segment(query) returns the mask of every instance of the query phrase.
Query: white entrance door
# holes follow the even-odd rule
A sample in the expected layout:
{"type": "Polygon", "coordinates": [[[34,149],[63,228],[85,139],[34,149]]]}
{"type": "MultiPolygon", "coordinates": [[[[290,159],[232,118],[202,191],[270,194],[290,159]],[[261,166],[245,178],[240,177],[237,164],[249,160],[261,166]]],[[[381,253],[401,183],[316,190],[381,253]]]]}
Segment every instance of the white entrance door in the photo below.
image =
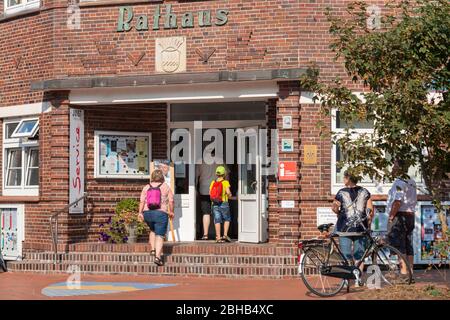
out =
{"type": "Polygon", "coordinates": [[[238,135],[238,152],[239,174],[238,198],[239,214],[238,226],[239,228],[238,240],[242,242],[259,243],[261,238],[261,192],[260,159],[259,150],[258,131],[258,127],[242,128],[238,135]]]}
{"type": "MultiPolygon", "coordinates": [[[[189,160],[187,163],[174,163],[175,186],[174,195],[174,210],[175,216],[173,222],[176,241],[194,241],[196,234],[195,226],[196,224],[195,177],[195,164],[189,164],[189,160]]],[[[191,157],[193,156],[192,143],[192,127],[181,127],[177,128],[173,128],[170,130],[171,136],[171,148],[169,148],[169,153],[171,152],[174,145],[181,143],[185,140],[187,148],[184,149],[184,152],[191,152],[191,157]]],[[[172,242],[172,235],[168,229],[167,239],[172,242]]],[[[169,157],[173,160],[170,154],[169,157]]]]}
{"type": "Polygon", "coordinates": [[[0,237],[1,251],[2,255],[5,260],[14,260],[21,259],[22,255],[22,242],[24,238],[23,231],[23,224],[24,220],[23,213],[23,205],[15,206],[10,207],[5,205],[0,205],[0,224],[1,222],[0,237]]]}

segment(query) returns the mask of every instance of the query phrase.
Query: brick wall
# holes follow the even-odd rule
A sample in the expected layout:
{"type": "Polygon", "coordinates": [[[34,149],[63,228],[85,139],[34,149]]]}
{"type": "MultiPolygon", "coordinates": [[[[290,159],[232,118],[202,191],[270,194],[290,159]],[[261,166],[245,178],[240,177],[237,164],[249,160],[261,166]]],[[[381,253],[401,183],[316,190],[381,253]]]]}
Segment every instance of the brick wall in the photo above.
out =
{"type": "MultiPolygon", "coordinates": [[[[0,90],[0,107],[5,106],[18,105],[37,102],[41,102],[43,98],[42,92],[30,92],[30,82],[44,79],[51,78],[53,74],[53,12],[49,11],[44,12],[21,16],[8,20],[0,21],[0,49],[0,90]]],[[[3,8],[3,4],[0,2],[0,7],[3,8]]]]}
{"type": "MultiPolygon", "coordinates": [[[[296,181],[278,181],[270,183],[269,188],[269,192],[274,194],[270,198],[271,204],[269,212],[269,224],[277,227],[271,230],[271,237],[281,246],[294,246],[300,235],[300,217],[299,213],[300,199],[300,176],[298,173],[296,181]],[[281,208],[281,201],[294,201],[295,205],[294,208],[281,208]]],[[[284,82],[279,84],[280,90],[279,94],[280,98],[277,102],[277,125],[278,131],[279,161],[296,161],[298,166],[300,165],[299,160],[301,154],[300,149],[301,144],[300,135],[299,92],[298,82],[284,82]],[[293,139],[294,143],[293,152],[283,152],[280,147],[282,139],[293,139]],[[282,129],[283,116],[292,115],[292,129],[282,129]]]]}
{"type": "Polygon", "coordinates": [[[99,179],[94,179],[94,130],[111,131],[146,132],[152,133],[152,158],[167,158],[167,108],[165,104],[154,104],[156,105],[109,106],[90,108],[85,108],[85,166],[86,184],[85,188],[92,200],[93,207],[84,218],[70,217],[71,225],[67,235],[67,240],[71,243],[79,241],[97,241],[99,236],[99,225],[105,222],[114,212],[115,205],[124,198],[139,198],[141,191],[147,180],[99,179]],[[88,227],[89,233],[85,233],[88,227]]]}
{"type": "Polygon", "coordinates": [[[320,112],[320,106],[313,104],[305,104],[300,106],[301,131],[300,138],[301,136],[302,146],[300,160],[302,164],[300,169],[301,181],[300,207],[301,215],[301,238],[307,238],[317,235],[316,220],[316,207],[329,207],[332,199],[331,190],[331,155],[332,145],[330,141],[320,137],[320,130],[316,125],[318,121],[322,121],[326,124],[331,125],[331,120],[325,118],[320,112]],[[304,145],[311,145],[317,147],[317,164],[313,164],[309,165],[304,163],[304,145]]]}
{"type": "MultiPolygon", "coordinates": [[[[24,249],[32,247],[33,249],[46,248],[50,242],[49,219],[54,212],[62,208],[68,203],[69,197],[68,191],[69,175],[69,121],[68,92],[61,92],[56,94],[45,96],[52,105],[53,111],[40,115],[39,162],[40,160],[39,177],[39,203],[27,203],[25,207],[25,236],[24,249]]],[[[64,233],[64,228],[63,226],[60,233],[64,233]]]]}
{"type": "MultiPolygon", "coordinates": [[[[0,18],[0,71],[0,107],[42,101],[42,92],[30,92],[30,82],[39,80],[82,75],[129,75],[154,73],[155,38],[184,34],[187,38],[187,72],[201,72],[223,70],[246,70],[305,67],[311,62],[316,62],[321,67],[324,76],[346,76],[341,64],[333,61],[333,55],[328,48],[331,39],[328,33],[328,24],[323,13],[326,7],[330,5],[336,14],[344,14],[345,5],[351,0],[336,1],[320,0],[278,0],[258,1],[236,0],[196,1],[161,1],[163,16],[165,3],[172,3],[172,12],[180,17],[184,12],[208,9],[214,13],[216,9],[225,8],[229,10],[229,21],[225,26],[199,27],[196,19],[196,27],[186,29],[164,30],[162,17],[160,30],[116,32],[119,4],[81,7],[81,30],[71,30],[67,28],[67,0],[42,1],[41,11],[8,19],[0,18]],[[195,51],[205,51],[216,49],[206,64],[195,51]],[[128,55],[146,54],[136,67],[128,55]]],[[[135,14],[148,14],[150,22],[157,3],[133,5],[135,14]]],[[[347,82],[353,87],[361,89],[360,85],[347,82]]],[[[384,1],[368,1],[382,5],[384,1]]]]}

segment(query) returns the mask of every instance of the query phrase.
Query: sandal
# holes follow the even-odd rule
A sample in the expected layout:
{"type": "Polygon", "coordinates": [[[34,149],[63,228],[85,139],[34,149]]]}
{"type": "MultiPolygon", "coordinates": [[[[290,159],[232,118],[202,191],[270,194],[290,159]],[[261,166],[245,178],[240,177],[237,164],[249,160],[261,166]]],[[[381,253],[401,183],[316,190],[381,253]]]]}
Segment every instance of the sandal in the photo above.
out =
{"type": "Polygon", "coordinates": [[[151,256],[156,256],[156,250],[151,250],[150,253],[151,256]]]}
{"type": "Polygon", "coordinates": [[[223,235],[222,240],[224,240],[224,242],[232,242],[232,239],[228,236],[224,236],[223,235]]]}
{"type": "Polygon", "coordinates": [[[216,238],[216,243],[223,243],[226,241],[221,238],[216,238]]]}
{"type": "Polygon", "coordinates": [[[202,240],[208,240],[208,235],[204,235],[201,239],[202,240]]]}
{"type": "Polygon", "coordinates": [[[154,263],[158,266],[163,266],[164,264],[163,260],[161,259],[163,258],[157,257],[156,257],[154,261],[154,263]]]}

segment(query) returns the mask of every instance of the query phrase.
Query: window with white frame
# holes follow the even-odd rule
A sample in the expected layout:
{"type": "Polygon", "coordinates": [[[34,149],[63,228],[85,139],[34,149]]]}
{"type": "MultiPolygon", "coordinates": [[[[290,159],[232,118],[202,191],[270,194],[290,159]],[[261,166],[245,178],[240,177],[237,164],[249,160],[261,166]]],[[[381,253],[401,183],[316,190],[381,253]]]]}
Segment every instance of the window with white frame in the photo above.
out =
{"type": "Polygon", "coordinates": [[[39,143],[38,139],[39,123],[38,118],[26,118],[28,119],[4,120],[3,153],[4,157],[3,166],[3,195],[10,195],[37,196],[39,185],[39,143]]]}
{"type": "MultiPolygon", "coordinates": [[[[344,173],[347,168],[345,166],[341,168],[337,164],[343,160],[345,156],[338,145],[334,144],[332,148],[332,157],[331,161],[332,167],[332,193],[336,194],[338,190],[344,186],[343,181],[343,177],[344,173]]],[[[386,194],[391,184],[384,184],[373,180],[368,177],[363,177],[359,185],[366,187],[371,192],[377,194],[386,194]]],[[[362,134],[371,135],[374,133],[373,127],[373,123],[365,122],[356,122],[351,124],[351,136],[355,139],[362,134]]],[[[340,111],[334,110],[332,113],[332,131],[338,135],[340,134],[344,135],[346,130],[350,125],[343,120],[340,116],[340,111]]],[[[419,184],[423,184],[423,182],[418,166],[410,168],[408,174],[419,184]]]]}
{"type": "Polygon", "coordinates": [[[19,12],[24,10],[38,8],[40,5],[40,0],[4,0],[5,13],[9,14],[19,12]]]}

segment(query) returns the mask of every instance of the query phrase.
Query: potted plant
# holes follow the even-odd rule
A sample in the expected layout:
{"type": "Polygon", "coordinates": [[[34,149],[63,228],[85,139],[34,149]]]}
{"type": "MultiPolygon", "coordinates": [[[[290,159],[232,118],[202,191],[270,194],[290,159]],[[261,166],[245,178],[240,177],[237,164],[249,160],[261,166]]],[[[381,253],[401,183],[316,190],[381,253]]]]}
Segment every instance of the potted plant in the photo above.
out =
{"type": "Polygon", "coordinates": [[[110,218],[107,223],[100,226],[101,227],[100,240],[112,243],[136,243],[137,238],[145,232],[147,227],[145,223],[141,222],[138,218],[139,202],[135,199],[128,198],[123,200],[118,203],[115,209],[115,215],[110,218]]]}

